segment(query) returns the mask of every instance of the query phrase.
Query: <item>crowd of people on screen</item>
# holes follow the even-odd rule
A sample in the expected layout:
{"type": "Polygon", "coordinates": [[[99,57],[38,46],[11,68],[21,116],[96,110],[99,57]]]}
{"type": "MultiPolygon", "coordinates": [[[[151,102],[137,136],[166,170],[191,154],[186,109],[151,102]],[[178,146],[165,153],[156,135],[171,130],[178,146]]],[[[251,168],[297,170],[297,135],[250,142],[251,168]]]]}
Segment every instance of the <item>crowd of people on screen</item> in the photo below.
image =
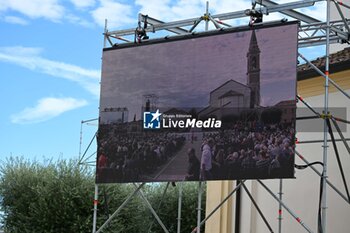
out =
{"type": "Polygon", "coordinates": [[[113,130],[106,129],[100,127],[99,132],[100,140],[99,151],[97,165],[99,172],[103,168],[104,178],[116,180],[123,182],[140,180],[140,175],[152,174],[160,166],[166,163],[170,157],[172,157],[183,147],[185,140],[184,136],[166,133],[154,133],[149,136],[133,134],[115,134],[113,130]]]}
{"type": "Polygon", "coordinates": [[[241,122],[238,122],[229,129],[214,133],[208,133],[204,135],[202,147],[197,151],[193,148],[189,149],[188,154],[188,173],[186,177],[187,180],[209,180],[232,179],[255,178],[293,177],[294,153],[294,144],[295,130],[291,125],[281,124],[274,124],[266,125],[259,129],[250,126],[241,122]],[[200,172],[195,171],[200,163],[200,172]],[[200,159],[195,155],[199,153],[200,159]]]}
{"type": "Polygon", "coordinates": [[[203,133],[203,142],[201,146],[194,146],[192,137],[185,136],[180,133],[169,133],[161,132],[149,134],[117,134],[114,129],[99,127],[99,142],[97,166],[97,178],[105,182],[112,181],[124,182],[146,180],[145,177],[154,175],[158,168],[164,165],[181,150],[188,139],[187,150],[188,160],[183,162],[188,168],[184,180],[210,180],[233,179],[286,177],[293,177],[295,128],[289,124],[267,124],[258,126],[251,123],[245,123],[238,121],[224,130],[203,133]]]}

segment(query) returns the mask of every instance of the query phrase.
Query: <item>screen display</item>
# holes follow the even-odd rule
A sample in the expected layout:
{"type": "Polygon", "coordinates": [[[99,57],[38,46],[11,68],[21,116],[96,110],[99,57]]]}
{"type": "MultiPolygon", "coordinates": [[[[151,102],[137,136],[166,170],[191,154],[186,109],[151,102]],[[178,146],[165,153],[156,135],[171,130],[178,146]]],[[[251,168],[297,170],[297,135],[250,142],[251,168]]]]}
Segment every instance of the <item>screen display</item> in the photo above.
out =
{"type": "Polygon", "coordinates": [[[126,44],[103,50],[99,126],[97,140],[98,147],[97,156],[96,183],[103,183],[181,181],[292,178],[294,174],[297,45],[298,23],[293,22],[267,26],[210,32],[145,42],[140,44],[126,44]]]}

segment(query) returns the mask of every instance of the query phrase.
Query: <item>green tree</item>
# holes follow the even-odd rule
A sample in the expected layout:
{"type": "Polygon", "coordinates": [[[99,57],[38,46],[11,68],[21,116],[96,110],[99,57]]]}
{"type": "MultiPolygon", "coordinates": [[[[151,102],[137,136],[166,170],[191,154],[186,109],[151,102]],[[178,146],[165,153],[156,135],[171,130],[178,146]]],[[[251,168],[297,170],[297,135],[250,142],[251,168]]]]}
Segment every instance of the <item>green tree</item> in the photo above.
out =
{"type": "Polygon", "coordinates": [[[0,186],[1,206],[4,212],[4,227],[7,232],[56,232],[87,232],[91,227],[91,202],[93,194],[93,178],[91,174],[83,168],[76,166],[73,161],[66,162],[60,161],[56,163],[50,162],[43,164],[36,162],[31,162],[16,158],[11,158],[0,166],[1,178],[0,186]]]}
{"type": "MultiPolygon", "coordinates": [[[[84,233],[92,231],[92,214],[94,187],[94,175],[88,167],[77,166],[74,160],[66,161],[62,160],[55,162],[50,161],[43,163],[27,161],[19,158],[11,158],[0,164],[0,207],[4,214],[2,221],[6,232],[17,233],[52,232],[56,233],[65,232],[84,233]]],[[[126,232],[148,232],[152,224],[151,233],[163,232],[148,208],[137,194],[107,227],[102,231],[107,233],[126,232]]],[[[143,192],[163,222],[170,232],[176,232],[177,220],[177,211],[179,184],[175,187],[169,186],[163,198],[163,194],[166,183],[149,183],[142,188],[143,192]]],[[[108,185],[99,185],[99,198],[97,226],[100,227],[104,222],[136,188],[133,184],[110,184],[108,185]]],[[[196,226],[197,190],[197,183],[193,182],[183,183],[182,222],[182,232],[188,232],[196,226]]],[[[203,216],[205,208],[205,192],[203,192],[202,202],[203,216]]]]}
{"type": "MultiPolygon", "coordinates": [[[[164,232],[139,195],[136,195],[111,223],[110,223],[105,232],[139,232],[162,233],[164,232]]],[[[144,194],[166,227],[170,232],[176,232],[177,228],[177,216],[179,187],[181,183],[177,183],[176,187],[171,186],[170,184],[164,196],[163,194],[167,183],[150,183],[142,188],[144,194]]],[[[182,211],[181,232],[189,232],[196,227],[197,207],[197,199],[198,195],[197,188],[198,184],[195,182],[183,182],[182,185],[183,192],[182,203],[182,211]]],[[[127,197],[131,193],[135,190],[135,186],[130,184],[116,184],[112,185],[106,185],[102,188],[106,189],[107,197],[100,193],[100,202],[99,213],[106,216],[102,219],[106,220],[108,215],[118,208],[127,197]],[[108,203],[108,214],[106,214],[106,200],[108,203]]],[[[202,197],[202,218],[205,213],[205,190],[202,197]]],[[[104,222],[100,221],[97,226],[101,226],[104,222]]],[[[202,228],[204,231],[204,226],[202,228]]]]}

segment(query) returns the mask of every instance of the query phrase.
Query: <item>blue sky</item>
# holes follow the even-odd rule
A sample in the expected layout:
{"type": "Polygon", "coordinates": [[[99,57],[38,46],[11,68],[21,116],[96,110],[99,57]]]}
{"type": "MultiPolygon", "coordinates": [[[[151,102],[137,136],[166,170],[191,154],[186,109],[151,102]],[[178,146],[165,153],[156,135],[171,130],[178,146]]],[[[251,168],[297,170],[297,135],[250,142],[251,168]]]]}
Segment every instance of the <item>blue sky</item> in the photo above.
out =
{"type": "MultiPolygon", "coordinates": [[[[137,14],[141,12],[164,21],[170,21],[202,16],[205,10],[205,1],[201,0],[137,0],[133,1],[119,0],[33,0],[29,1],[13,0],[0,0],[0,104],[1,108],[0,121],[0,156],[1,160],[13,155],[32,159],[55,158],[77,158],[79,151],[80,121],[98,117],[100,71],[103,42],[103,36],[104,20],[108,18],[108,30],[115,30],[137,27],[137,14]]],[[[214,14],[242,10],[250,7],[250,0],[219,0],[210,2],[210,13],[214,14]]],[[[83,150],[97,129],[95,125],[85,125],[83,129],[83,150]]],[[[324,3],[311,8],[302,11],[314,17],[323,19],[324,3]]],[[[310,59],[322,55],[323,51],[318,48],[308,48],[301,51],[310,59]]],[[[242,19],[229,22],[236,25],[243,25],[247,24],[247,19],[242,19]]],[[[276,14],[271,14],[265,21],[284,18],[276,14]]],[[[276,1],[281,3],[289,1],[276,1]]]]}

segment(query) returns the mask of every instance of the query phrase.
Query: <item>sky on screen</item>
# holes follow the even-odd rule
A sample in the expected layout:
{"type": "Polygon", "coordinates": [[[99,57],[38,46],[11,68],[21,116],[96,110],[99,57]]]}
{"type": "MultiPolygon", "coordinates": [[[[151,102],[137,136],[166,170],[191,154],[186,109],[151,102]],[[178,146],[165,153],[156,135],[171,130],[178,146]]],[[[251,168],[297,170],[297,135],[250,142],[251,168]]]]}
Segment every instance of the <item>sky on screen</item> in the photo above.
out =
{"type": "MultiPolygon", "coordinates": [[[[117,30],[137,27],[137,16],[139,12],[164,21],[170,21],[202,16],[205,10],[205,0],[137,0],[133,1],[121,0],[72,0],[68,1],[52,0],[34,0],[30,1],[10,0],[0,0],[0,96],[1,113],[0,118],[0,161],[10,156],[21,156],[32,159],[53,158],[77,158],[79,154],[80,121],[98,118],[100,69],[103,44],[103,30],[105,21],[107,17],[109,30],[117,30]]],[[[250,0],[218,0],[209,2],[210,13],[214,14],[242,10],[250,8],[250,0]]],[[[83,137],[82,152],[86,147],[97,129],[96,123],[92,122],[83,126],[83,137]]],[[[324,19],[325,8],[323,3],[319,3],[312,7],[301,10],[309,15],[319,19],[324,19]]],[[[310,59],[322,56],[325,50],[315,47],[301,50],[310,59]]],[[[264,18],[265,21],[280,19],[285,17],[278,14],[272,14],[264,18]]],[[[229,21],[234,25],[247,25],[247,18],[229,21]]],[[[92,147],[91,154],[94,150],[95,142],[92,147]]],[[[283,0],[278,3],[290,2],[283,0]]],[[[203,29],[202,24],[198,30],[203,29]]]]}

